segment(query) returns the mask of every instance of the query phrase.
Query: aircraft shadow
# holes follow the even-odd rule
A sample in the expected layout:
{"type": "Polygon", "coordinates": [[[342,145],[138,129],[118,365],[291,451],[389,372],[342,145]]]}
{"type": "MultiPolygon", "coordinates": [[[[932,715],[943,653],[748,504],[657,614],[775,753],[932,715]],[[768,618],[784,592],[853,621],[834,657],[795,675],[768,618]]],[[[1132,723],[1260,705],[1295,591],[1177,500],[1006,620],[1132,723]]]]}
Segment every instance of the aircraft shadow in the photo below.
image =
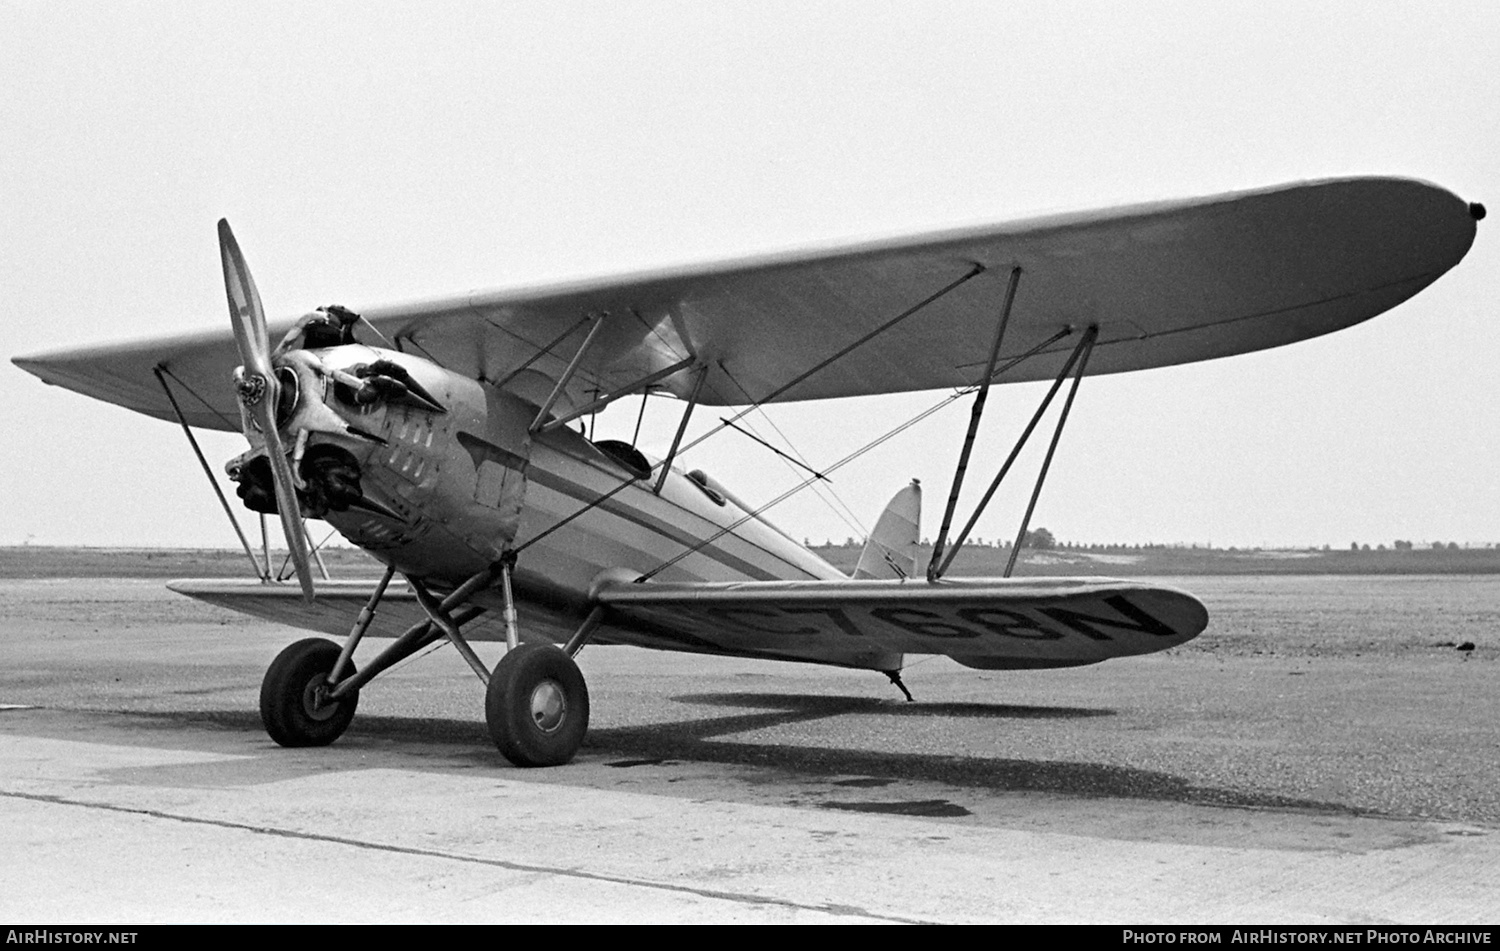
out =
{"type": "MultiPolygon", "coordinates": [[[[590,728],[582,752],[623,761],[606,765],[633,766],[677,761],[754,767],[794,774],[788,781],[851,775],[942,784],[994,793],[1035,793],[1103,799],[1115,798],[1225,807],[1305,811],[1352,816],[1374,816],[1380,813],[1343,804],[1247,790],[1200,785],[1169,773],[1112,764],[893,751],[738,740],[733,735],[852,714],[902,716],[947,716],[1027,719],[1108,716],[1114,711],[972,703],[911,704],[868,698],[765,693],[714,693],[676,697],[683,702],[724,707],[754,708],[755,712],[620,727],[590,728]]],[[[493,746],[482,721],[359,715],[336,748],[384,746],[399,747],[401,756],[463,761],[464,768],[503,768],[507,765],[493,746]]],[[[134,721],[167,730],[187,725],[264,735],[259,715],[248,710],[129,714],[134,721]]]]}
{"type": "MultiPolygon", "coordinates": [[[[386,741],[443,746],[477,746],[485,751],[493,747],[484,723],[468,720],[400,717],[357,714],[345,738],[354,742],[386,741]]],[[[178,729],[185,725],[260,736],[270,743],[258,712],[237,710],[206,710],[174,712],[132,711],[124,715],[143,725],[166,731],[178,729]]],[[[444,749],[443,755],[451,755],[452,750],[444,749]]]]}
{"type": "Polygon", "coordinates": [[[671,699],[684,703],[732,707],[777,708],[819,716],[866,714],[893,716],[1016,719],[1064,719],[1113,716],[1117,713],[1113,709],[1048,706],[1030,706],[995,703],[967,702],[907,702],[887,698],[734,692],[679,695],[671,699]]]}
{"type": "Polygon", "coordinates": [[[892,716],[944,716],[1030,719],[1113,716],[1113,710],[975,703],[908,703],[870,698],[776,694],[715,693],[674,697],[683,702],[723,706],[752,707],[772,711],[627,727],[591,730],[583,747],[630,757],[626,765],[672,760],[768,767],[806,774],[857,775],[935,782],[998,793],[1025,792],[1101,798],[1124,798],[1243,808],[1290,809],[1365,816],[1371,811],[1335,803],[1251,791],[1200,786],[1173,774],[1108,764],[901,752],[722,740],[718,737],[850,714],[876,714],[892,716]]]}

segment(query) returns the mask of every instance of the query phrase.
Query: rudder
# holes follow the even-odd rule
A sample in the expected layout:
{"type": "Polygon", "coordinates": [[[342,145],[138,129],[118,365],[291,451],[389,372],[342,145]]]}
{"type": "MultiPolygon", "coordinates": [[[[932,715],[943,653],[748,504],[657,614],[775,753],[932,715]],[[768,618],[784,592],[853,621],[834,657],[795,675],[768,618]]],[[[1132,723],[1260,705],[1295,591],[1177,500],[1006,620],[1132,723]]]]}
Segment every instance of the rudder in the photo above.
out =
{"type": "Polygon", "coordinates": [[[906,578],[915,575],[918,554],[921,501],[921,489],[919,481],[914,479],[890,500],[865,544],[851,578],[856,579],[873,579],[906,578]]]}

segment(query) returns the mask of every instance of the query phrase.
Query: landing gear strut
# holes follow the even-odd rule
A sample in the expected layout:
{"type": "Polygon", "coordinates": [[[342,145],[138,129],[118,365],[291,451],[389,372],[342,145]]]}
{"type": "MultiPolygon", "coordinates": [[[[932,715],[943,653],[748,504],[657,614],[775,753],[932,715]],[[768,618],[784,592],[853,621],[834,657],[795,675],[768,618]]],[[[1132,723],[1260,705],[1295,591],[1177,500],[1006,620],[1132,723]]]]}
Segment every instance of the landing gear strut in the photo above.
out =
{"type": "Polygon", "coordinates": [[[493,741],[508,760],[520,767],[555,766],[569,762],[580,747],[589,723],[589,696],[583,676],[573,658],[600,624],[605,612],[601,606],[593,610],[564,648],[542,643],[520,643],[510,576],[515,557],[508,556],[470,578],[439,602],[420,579],[407,579],[428,619],[410,627],[359,671],[354,670],[352,653],[368,629],[395,568],[388,569],[356,622],[343,649],[327,639],[311,638],[293,644],[280,653],[266,673],[261,690],[261,714],[268,734],[280,745],[292,747],[330,744],[345,731],[355,712],[360,688],[381,672],[443,638],[449,639],[486,685],[485,717],[493,741]],[[474,594],[499,582],[504,596],[508,651],[490,673],[461,634],[461,626],[485,612],[484,607],[465,602],[474,594]]]}

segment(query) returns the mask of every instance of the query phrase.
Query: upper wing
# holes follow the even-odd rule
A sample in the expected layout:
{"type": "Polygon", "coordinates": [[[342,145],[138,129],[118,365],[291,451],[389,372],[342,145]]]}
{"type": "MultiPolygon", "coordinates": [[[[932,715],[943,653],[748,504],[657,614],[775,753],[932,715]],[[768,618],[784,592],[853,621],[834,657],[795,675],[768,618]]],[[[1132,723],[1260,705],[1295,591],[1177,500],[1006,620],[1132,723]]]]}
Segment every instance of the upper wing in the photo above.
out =
{"type": "MultiPolygon", "coordinates": [[[[1022,354],[1065,327],[1101,327],[1088,372],[1111,373],[1196,361],[1277,346],[1359,323],[1407,299],[1459,262],[1474,240],[1476,210],[1437,186],[1412,179],[1364,178],[1304,183],[1210,197],[1064,215],[920,236],[543,286],[513,288],[362,311],[387,337],[458,372],[544,397],[583,339],[582,319],[606,313],[605,325],[570,387],[575,404],[696,355],[721,365],[701,398],[716,405],[838,397],[969,385],[982,371],[1012,267],[1023,269],[1001,359],[1022,354]],[[801,375],[977,268],[985,270],[793,386],[801,375]]],[[[229,374],[237,361],[229,329],[18,358],[14,362],[45,380],[158,417],[171,419],[171,409],[151,371],[160,365],[202,398],[182,405],[192,424],[231,430],[239,428],[229,374]]],[[[1065,360],[1073,341],[1063,341],[1004,376],[1007,382],[1051,378],[1065,360]]],[[[691,382],[685,369],[662,384],[682,396],[691,382]]],[[[272,326],[273,337],[291,325],[288,319],[272,326]]]]}
{"type": "Polygon", "coordinates": [[[1170,648],[1197,636],[1207,625],[1207,610],[1191,595],[1169,588],[1112,579],[962,579],[935,584],[884,580],[715,583],[607,583],[596,588],[593,596],[611,609],[608,622],[615,638],[654,647],[715,653],[736,653],[872,667],[867,658],[907,653],[945,654],[969,666],[985,669],[1021,669],[1074,666],[1170,648]]]}

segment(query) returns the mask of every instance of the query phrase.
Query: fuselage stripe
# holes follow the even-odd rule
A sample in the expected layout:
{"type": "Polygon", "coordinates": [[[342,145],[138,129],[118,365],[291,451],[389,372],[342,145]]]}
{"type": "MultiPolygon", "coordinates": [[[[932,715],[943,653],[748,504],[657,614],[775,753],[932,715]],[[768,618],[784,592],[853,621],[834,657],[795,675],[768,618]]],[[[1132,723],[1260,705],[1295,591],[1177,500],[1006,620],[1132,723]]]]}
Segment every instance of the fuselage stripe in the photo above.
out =
{"type": "MultiPolygon", "coordinates": [[[[601,510],[642,527],[685,547],[692,547],[700,541],[660,519],[646,514],[629,505],[609,500],[597,506],[601,510]]],[[[600,493],[537,466],[531,466],[528,471],[529,480],[586,505],[600,493]]],[[[755,580],[789,580],[730,553],[715,545],[709,545],[699,550],[699,554],[718,562],[755,580]]],[[[742,537],[736,536],[741,541],[756,548],[807,578],[816,578],[813,574],[742,537]]],[[[678,506],[679,510],[695,518],[703,518],[678,506]]],[[[721,527],[709,522],[716,531],[721,527]]]]}

